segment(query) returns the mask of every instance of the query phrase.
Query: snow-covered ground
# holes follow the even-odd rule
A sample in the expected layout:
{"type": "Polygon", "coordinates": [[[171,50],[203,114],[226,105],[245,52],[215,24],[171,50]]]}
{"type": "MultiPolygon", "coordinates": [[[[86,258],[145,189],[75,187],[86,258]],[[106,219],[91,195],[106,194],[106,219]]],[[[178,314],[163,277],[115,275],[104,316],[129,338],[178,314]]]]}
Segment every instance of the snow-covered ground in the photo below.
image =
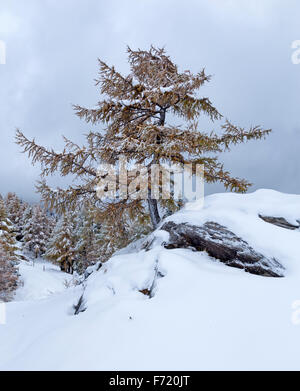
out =
{"type": "Polygon", "coordinates": [[[61,272],[59,267],[42,259],[31,259],[30,262],[21,262],[19,269],[21,276],[21,286],[17,291],[15,297],[15,301],[36,300],[45,298],[52,294],[64,291],[67,286],[69,286],[68,282],[73,278],[69,275],[61,272]]]}
{"type": "MultiPolygon", "coordinates": [[[[167,250],[158,245],[149,251],[124,251],[115,256],[98,271],[94,271],[82,286],[66,288],[64,282],[69,277],[48,263],[39,262],[33,267],[22,264],[20,271],[24,279],[24,286],[17,292],[16,301],[7,304],[7,323],[0,326],[0,370],[238,370],[300,370],[300,332],[300,260],[299,256],[300,230],[292,231],[264,222],[257,215],[283,217],[295,225],[300,216],[300,196],[283,194],[272,191],[262,190],[248,195],[222,194],[207,197],[203,209],[196,202],[169,218],[174,221],[200,224],[212,220],[224,225],[247,241],[256,250],[267,256],[276,258],[286,269],[284,278],[269,278],[252,275],[240,270],[228,267],[211,258],[206,254],[183,249],[167,250]],[[157,280],[154,297],[150,299],[138,291],[148,288],[152,285],[157,268],[165,276],[157,280]],[[75,315],[73,306],[83,293],[85,311],[75,315]]],[[[158,230],[157,236],[162,237],[166,234],[158,230]]]]}

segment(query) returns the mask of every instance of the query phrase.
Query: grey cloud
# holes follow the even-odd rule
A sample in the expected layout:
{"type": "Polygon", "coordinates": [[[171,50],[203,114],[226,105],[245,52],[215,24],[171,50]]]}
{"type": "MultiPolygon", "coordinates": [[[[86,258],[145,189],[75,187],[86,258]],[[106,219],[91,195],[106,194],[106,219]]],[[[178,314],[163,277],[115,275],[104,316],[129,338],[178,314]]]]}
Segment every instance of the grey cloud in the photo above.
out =
{"type": "MultiPolygon", "coordinates": [[[[291,42],[300,38],[298,17],[300,9],[299,1],[253,0],[188,0],[184,2],[176,0],[133,0],[129,1],[69,0],[25,0],[0,0],[0,39],[7,42],[7,65],[0,65],[0,193],[14,190],[27,199],[38,199],[33,195],[34,185],[39,173],[13,143],[14,128],[18,127],[41,143],[58,148],[62,145],[61,138],[62,133],[80,143],[89,127],[73,115],[71,103],[93,106],[99,97],[93,81],[97,74],[97,56],[125,71],[129,70],[126,61],[126,46],[146,48],[152,43],[159,46],[166,46],[168,52],[182,68],[197,71],[205,66],[208,73],[213,75],[212,83],[203,90],[203,94],[207,94],[226,117],[243,127],[258,124],[275,131],[265,142],[254,142],[234,148],[231,154],[225,154],[223,158],[227,168],[235,175],[245,177],[254,183],[253,188],[272,188],[285,192],[299,192],[299,153],[300,129],[298,117],[299,109],[300,66],[293,65],[291,61],[291,42]]],[[[207,186],[207,192],[223,191],[222,186],[207,186]]],[[[207,127],[207,123],[203,121],[200,125],[207,127]]],[[[65,181],[57,179],[60,184],[65,181]]]]}

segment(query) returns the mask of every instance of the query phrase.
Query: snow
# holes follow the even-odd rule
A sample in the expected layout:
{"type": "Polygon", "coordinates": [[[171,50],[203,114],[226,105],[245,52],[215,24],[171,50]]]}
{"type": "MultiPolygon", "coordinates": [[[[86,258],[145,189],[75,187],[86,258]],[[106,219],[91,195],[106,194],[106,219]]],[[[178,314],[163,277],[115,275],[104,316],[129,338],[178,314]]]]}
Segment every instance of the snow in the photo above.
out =
{"type": "Polygon", "coordinates": [[[287,269],[286,278],[267,278],[248,274],[238,269],[230,268],[211,258],[205,252],[199,253],[184,249],[168,250],[162,248],[159,243],[166,238],[166,233],[158,230],[156,234],[157,244],[151,251],[138,250],[139,246],[133,245],[114,256],[98,271],[94,271],[82,285],[66,289],[63,282],[68,276],[49,264],[39,260],[34,267],[22,263],[20,270],[25,285],[17,292],[16,301],[7,304],[7,324],[0,326],[0,370],[299,370],[300,332],[299,317],[297,313],[300,296],[299,231],[291,231],[266,223],[259,218],[258,213],[282,217],[293,223],[300,217],[300,196],[283,194],[268,190],[262,190],[248,195],[220,194],[206,197],[203,209],[195,202],[168,219],[196,224],[212,220],[224,225],[247,241],[257,250],[267,255],[276,257],[287,269]],[[73,307],[83,293],[86,310],[75,316],[73,307]],[[155,295],[151,299],[138,291],[153,288],[155,295]],[[164,276],[157,279],[153,287],[153,280],[157,275],[164,276]]]}
{"type": "Polygon", "coordinates": [[[45,298],[54,293],[65,291],[65,283],[73,278],[69,275],[61,272],[58,266],[54,265],[40,258],[29,262],[22,261],[20,264],[19,271],[21,275],[21,286],[18,290],[15,296],[15,300],[18,301],[33,300],[45,298]]]}
{"type": "Polygon", "coordinates": [[[200,225],[208,221],[214,221],[224,226],[245,240],[257,251],[268,257],[275,257],[287,268],[287,272],[295,275],[299,273],[300,262],[297,259],[297,253],[299,246],[299,230],[295,231],[290,231],[265,222],[258,215],[278,217],[282,217],[292,224],[299,225],[296,220],[300,220],[300,195],[295,195],[285,194],[275,191],[262,189],[253,193],[247,194],[226,193],[222,194],[216,194],[206,197],[204,207],[201,200],[190,203],[181,211],[169,217],[167,221],[171,220],[178,223],[187,222],[196,225],[200,225]]]}

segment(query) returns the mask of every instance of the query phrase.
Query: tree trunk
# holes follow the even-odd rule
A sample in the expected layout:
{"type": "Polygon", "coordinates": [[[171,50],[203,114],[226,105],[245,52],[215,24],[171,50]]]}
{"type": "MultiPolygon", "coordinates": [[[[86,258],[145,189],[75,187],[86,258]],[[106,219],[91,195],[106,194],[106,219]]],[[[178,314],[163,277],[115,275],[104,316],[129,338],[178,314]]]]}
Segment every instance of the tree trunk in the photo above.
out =
{"type": "Polygon", "coordinates": [[[67,256],[63,262],[63,268],[64,272],[68,273],[67,272],[67,256]]]}
{"type": "Polygon", "coordinates": [[[74,272],[73,265],[73,261],[72,259],[70,263],[69,261],[70,267],[70,274],[73,274],[74,272]]]}
{"type": "Polygon", "coordinates": [[[154,229],[156,229],[161,220],[159,215],[158,206],[157,200],[151,198],[151,189],[149,189],[148,192],[148,201],[149,211],[151,219],[152,224],[154,229]]]}
{"type": "MultiPolygon", "coordinates": [[[[151,196],[151,189],[148,189],[148,201],[149,211],[153,228],[156,229],[161,220],[158,209],[158,204],[157,199],[152,199],[151,196]]],[[[159,126],[164,126],[165,122],[166,114],[166,110],[162,108],[160,111],[160,115],[159,126]]],[[[157,135],[157,144],[161,144],[161,137],[157,135]]],[[[156,156],[154,156],[154,163],[157,164],[159,163],[159,158],[158,160],[156,156]]]]}

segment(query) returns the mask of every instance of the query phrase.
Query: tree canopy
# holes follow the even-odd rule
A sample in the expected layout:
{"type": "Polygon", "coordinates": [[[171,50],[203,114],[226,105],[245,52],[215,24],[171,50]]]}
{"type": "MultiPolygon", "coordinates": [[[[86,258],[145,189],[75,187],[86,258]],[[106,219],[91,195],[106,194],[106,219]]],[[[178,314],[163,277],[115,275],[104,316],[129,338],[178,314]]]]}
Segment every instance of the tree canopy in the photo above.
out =
{"type": "MultiPolygon", "coordinates": [[[[201,96],[201,88],[212,79],[203,69],[195,75],[189,69],[181,72],[163,49],[152,47],[148,50],[137,50],[127,49],[130,72],[126,77],[115,69],[99,59],[99,75],[96,81],[96,85],[101,95],[101,99],[94,108],[86,108],[75,104],[74,109],[77,116],[96,127],[102,125],[101,129],[90,131],[86,136],[86,144],[80,146],[65,138],[65,149],[60,153],[36,144],[35,140],[30,140],[18,129],[16,136],[16,141],[35,163],[41,163],[42,179],[37,186],[45,202],[50,206],[62,212],[78,203],[91,203],[97,206],[98,219],[121,232],[126,219],[139,217],[141,221],[148,223],[150,219],[154,228],[159,224],[164,208],[175,208],[179,205],[173,200],[153,199],[151,193],[151,183],[148,179],[148,201],[130,198],[105,201],[98,199],[96,190],[99,179],[97,172],[97,166],[102,163],[116,164],[120,156],[125,156],[129,163],[144,166],[149,173],[152,164],[204,164],[204,177],[207,183],[221,182],[230,191],[245,192],[250,185],[249,181],[231,176],[219,160],[220,154],[229,150],[234,145],[248,141],[262,139],[272,131],[256,126],[246,129],[237,126],[225,119],[218,130],[199,130],[198,120],[200,116],[205,115],[215,124],[224,119],[208,97],[201,96]],[[50,189],[44,178],[58,171],[63,177],[73,173],[78,179],[78,184],[65,189],[50,189]],[[173,117],[181,121],[180,126],[170,124],[173,117]]],[[[126,184],[128,188],[134,179],[129,177],[126,184]]]]}

